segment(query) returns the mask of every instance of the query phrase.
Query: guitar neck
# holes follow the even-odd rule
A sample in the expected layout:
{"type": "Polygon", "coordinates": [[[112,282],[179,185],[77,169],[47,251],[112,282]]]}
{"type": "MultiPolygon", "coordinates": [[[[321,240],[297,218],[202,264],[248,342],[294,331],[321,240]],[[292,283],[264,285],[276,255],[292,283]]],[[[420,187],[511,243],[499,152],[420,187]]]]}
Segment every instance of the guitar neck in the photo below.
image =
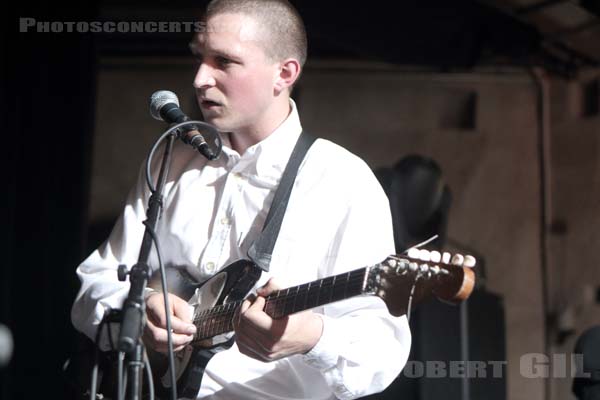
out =
{"type": "MultiPolygon", "coordinates": [[[[265,312],[273,318],[281,318],[288,315],[363,294],[366,286],[369,268],[367,267],[340,274],[293,287],[277,291],[266,297],[265,312]]],[[[194,341],[207,339],[233,330],[232,322],[235,311],[241,305],[243,301],[236,301],[200,311],[194,320],[197,330],[194,341]]]]}

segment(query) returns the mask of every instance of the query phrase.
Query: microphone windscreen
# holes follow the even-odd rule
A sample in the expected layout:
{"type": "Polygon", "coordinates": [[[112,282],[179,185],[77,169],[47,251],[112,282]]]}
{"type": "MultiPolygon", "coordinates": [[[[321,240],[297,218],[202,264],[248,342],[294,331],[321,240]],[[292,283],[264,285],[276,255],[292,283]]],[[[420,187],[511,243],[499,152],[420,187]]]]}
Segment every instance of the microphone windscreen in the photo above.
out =
{"type": "Polygon", "coordinates": [[[161,90],[153,93],[150,98],[150,113],[152,117],[160,121],[164,121],[160,114],[160,110],[167,104],[171,103],[179,107],[179,103],[178,98],[176,94],[170,91],[166,90],[161,90]]]}

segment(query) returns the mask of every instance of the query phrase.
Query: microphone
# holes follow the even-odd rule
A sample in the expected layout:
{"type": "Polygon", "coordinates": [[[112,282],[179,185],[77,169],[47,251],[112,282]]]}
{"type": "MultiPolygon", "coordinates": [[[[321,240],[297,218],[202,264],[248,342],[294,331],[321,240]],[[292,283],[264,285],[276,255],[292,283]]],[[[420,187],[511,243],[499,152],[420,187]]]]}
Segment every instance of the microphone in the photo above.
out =
{"type": "MultiPolygon", "coordinates": [[[[179,103],[178,98],[175,93],[165,90],[161,90],[153,93],[150,98],[150,111],[152,118],[169,123],[180,123],[190,120],[179,107],[179,103]]],[[[198,151],[209,160],[217,159],[219,154],[214,152],[210,147],[201,133],[196,128],[190,127],[186,127],[178,136],[183,142],[190,145],[198,151]]]]}

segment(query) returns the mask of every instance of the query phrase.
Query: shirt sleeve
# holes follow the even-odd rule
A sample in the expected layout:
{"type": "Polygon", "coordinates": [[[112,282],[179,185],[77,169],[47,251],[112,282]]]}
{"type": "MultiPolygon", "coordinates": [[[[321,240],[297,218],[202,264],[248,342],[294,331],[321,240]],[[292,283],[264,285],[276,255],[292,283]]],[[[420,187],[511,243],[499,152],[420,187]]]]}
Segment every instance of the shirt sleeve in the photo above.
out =
{"type": "MultiPolygon", "coordinates": [[[[406,316],[395,317],[390,314],[382,300],[374,296],[361,296],[322,307],[323,332],[319,341],[313,349],[303,356],[306,363],[319,370],[336,396],[341,399],[351,399],[382,391],[396,378],[406,363],[411,345],[411,335],[406,316]]],[[[360,176],[355,176],[357,189],[353,190],[344,220],[340,224],[329,251],[326,275],[341,273],[350,265],[372,265],[382,261],[394,251],[392,220],[388,199],[369,169],[360,176]]]]}
{"type": "MultiPolygon", "coordinates": [[[[71,320],[76,329],[87,335],[90,339],[95,340],[96,332],[106,312],[112,309],[120,309],[127,295],[130,287],[129,281],[122,282],[117,279],[117,269],[119,264],[124,264],[130,269],[137,261],[144,230],[145,209],[147,202],[148,195],[143,174],[141,169],[136,185],[132,188],[128,196],[125,208],[119,217],[108,239],[84,261],[79,265],[76,271],[81,283],[80,289],[77,295],[71,311],[71,320]]],[[[102,330],[99,344],[102,350],[110,350],[110,343],[108,335],[102,330]]],[[[110,324],[111,336],[115,338],[118,331],[118,324],[110,324]]]]}

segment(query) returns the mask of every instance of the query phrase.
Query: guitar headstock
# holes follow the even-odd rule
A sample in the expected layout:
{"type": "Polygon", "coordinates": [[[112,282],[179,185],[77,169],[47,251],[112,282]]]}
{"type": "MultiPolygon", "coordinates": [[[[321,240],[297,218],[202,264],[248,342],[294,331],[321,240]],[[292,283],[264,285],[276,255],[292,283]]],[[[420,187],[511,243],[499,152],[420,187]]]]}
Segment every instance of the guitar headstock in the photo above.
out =
{"type": "Polygon", "coordinates": [[[383,299],[392,315],[399,316],[407,312],[410,293],[414,283],[413,305],[428,298],[434,296],[446,302],[457,303],[467,299],[473,290],[475,279],[473,268],[476,263],[475,258],[469,255],[443,253],[419,249],[410,249],[407,255],[394,255],[390,256],[369,271],[368,285],[369,291],[383,299]]]}

